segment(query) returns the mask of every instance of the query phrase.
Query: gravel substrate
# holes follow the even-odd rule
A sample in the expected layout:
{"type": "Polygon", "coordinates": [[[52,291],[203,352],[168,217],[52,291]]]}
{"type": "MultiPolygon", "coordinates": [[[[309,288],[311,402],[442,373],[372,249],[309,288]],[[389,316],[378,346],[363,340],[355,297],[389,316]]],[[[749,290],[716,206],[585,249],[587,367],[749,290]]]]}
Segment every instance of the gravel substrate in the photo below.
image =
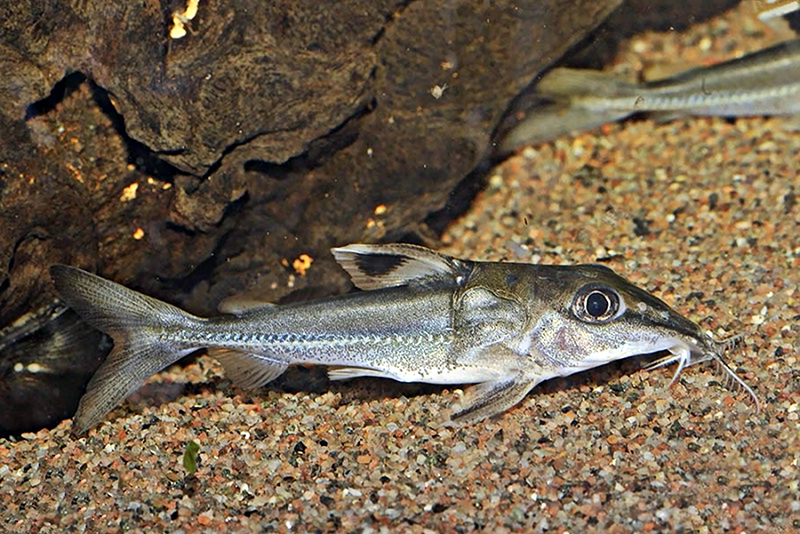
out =
{"type": "MultiPolygon", "coordinates": [[[[671,388],[672,369],[642,372],[643,357],[539,385],[520,406],[485,424],[455,429],[437,427],[443,411],[463,393],[459,389],[434,387],[421,390],[376,379],[333,384],[322,393],[288,393],[272,390],[249,394],[232,388],[217,363],[205,356],[186,368],[164,371],[84,438],[72,438],[67,420],[55,429],[0,442],[0,531],[87,532],[405,531],[662,532],[789,532],[799,530],[800,376],[797,365],[800,342],[800,136],[781,119],[688,119],[660,125],[648,120],[629,122],[527,149],[498,167],[470,211],[445,234],[443,252],[468,258],[549,263],[602,262],[662,298],[719,338],[744,333],[744,343],[727,358],[762,400],[759,414],[746,394],[725,389],[713,366],[690,367],[671,388]],[[190,475],[183,465],[184,449],[193,440],[200,445],[198,468],[190,475]]],[[[732,57],[792,36],[785,28],[770,29],[757,22],[746,2],[739,11],[693,28],[687,33],[637,35],[612,69],[625,72],[681,61],[702,64],[732,57]]]]}

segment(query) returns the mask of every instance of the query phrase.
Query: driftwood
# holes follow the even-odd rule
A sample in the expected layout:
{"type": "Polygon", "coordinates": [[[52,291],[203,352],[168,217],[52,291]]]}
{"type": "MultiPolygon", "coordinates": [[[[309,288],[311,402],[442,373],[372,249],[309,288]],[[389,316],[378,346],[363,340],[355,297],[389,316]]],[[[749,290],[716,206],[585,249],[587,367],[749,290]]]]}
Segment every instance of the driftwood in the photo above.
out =
{"type": "Polygon", "coordinates": [[[4,74],[0,102],[2,170],[0,184],[0,326],[52,297],[46,268],[56,261],[81,266],[202,313],[212,312],[220,298],[249,289],[271,299],[309,284],[341,289],[345,283],[326,252],[329,247],[352,242],[398,239],[414,231],[429,213],[442,208],[454,187],[490,153],[490,136],[514,96],[544,68],[601,21],[619,1],[439,2],[276,2],[200,0],[195,17],[181,2],[68,2],[8,3],[4,9],[0,56],[4,74]],[[187,31],[183,38],[170,38],[176,22],[187,31]]]}

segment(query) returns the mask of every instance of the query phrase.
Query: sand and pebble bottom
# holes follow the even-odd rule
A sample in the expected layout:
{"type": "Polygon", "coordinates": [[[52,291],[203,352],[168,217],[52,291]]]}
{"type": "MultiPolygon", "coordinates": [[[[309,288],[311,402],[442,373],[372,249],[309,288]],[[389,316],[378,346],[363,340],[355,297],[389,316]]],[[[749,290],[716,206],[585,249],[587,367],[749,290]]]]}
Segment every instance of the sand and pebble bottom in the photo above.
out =
{"type": "MultiPolygon", "coordinates": [[[[0,442],[0,532],[92,532],[403,531],[664,532],[800,532],[800,409],[800,289],[800,138],[780,118],[739,120],[697,119],[661,124],[646,120],[617,125],[524,150],[498,167],[470,210],[445,234],[443,252],[471,258],[549,263],[602,262],[657,295],[719,338],[742,333],[744,342],[726,357],[761,398],[760,414],[747,394],[726,389],[712,365],[691,367],[669,388],[672,369],[640,370],[647,358],[637,358],[538,386],[523,403],[502,416],[478,425],[454,429],[437,426],[449,406],[461,396],[461,389],[432,387],[421,392],[389,381],[362,380],[332,385],[321,393],[243,392],[232,387],[210,357],[160,374],[132,401],[113,411],[102,425],[80,438],[70,437],[68,420],[55,429],[0,442]],[[183,463],[184,450],[192,440],[200,445],[197,469],[190,475],[183,463]]],[[[637,37],[621,60],[644,57],[667,62],[687,55],[695,62],[699,41],[713,60],[730,57],[732,47],[753,50],[776,38],[772,30],[761,30],[752,16],[730,15],[701,26],[684,35],[656,34],[637,37]]]]}

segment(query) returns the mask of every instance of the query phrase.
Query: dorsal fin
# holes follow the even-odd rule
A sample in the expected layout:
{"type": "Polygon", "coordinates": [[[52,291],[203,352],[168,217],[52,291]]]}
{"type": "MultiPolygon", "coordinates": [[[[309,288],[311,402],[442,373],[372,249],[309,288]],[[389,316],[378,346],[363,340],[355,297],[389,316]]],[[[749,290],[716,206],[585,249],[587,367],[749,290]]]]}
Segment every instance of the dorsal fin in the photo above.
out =
{"type": "Polygon", "coordinates": [[[468,273],[468,267],[465,262],[437,253],[424,247],[406,244],[373,245],[363,244],[354,244],[332,249],[334,257],[350,276],[354,285],[363,290],[402,286],[414,282],[425,282],[440,281],[459,285],[468,273]]]}

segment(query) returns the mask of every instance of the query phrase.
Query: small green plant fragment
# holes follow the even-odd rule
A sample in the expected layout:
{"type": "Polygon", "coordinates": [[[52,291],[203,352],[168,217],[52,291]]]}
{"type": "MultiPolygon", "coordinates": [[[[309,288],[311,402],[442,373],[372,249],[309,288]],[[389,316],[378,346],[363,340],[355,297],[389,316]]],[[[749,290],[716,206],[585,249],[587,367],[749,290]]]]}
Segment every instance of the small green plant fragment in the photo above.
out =
{"type": "Polygon", "coordinates": [[[200,447],[198,443],[194,441],[190,441],[186,446],[183,457],[183,466],[189,476],[193,475],[197,468],[197,463],[200,447]]]}

